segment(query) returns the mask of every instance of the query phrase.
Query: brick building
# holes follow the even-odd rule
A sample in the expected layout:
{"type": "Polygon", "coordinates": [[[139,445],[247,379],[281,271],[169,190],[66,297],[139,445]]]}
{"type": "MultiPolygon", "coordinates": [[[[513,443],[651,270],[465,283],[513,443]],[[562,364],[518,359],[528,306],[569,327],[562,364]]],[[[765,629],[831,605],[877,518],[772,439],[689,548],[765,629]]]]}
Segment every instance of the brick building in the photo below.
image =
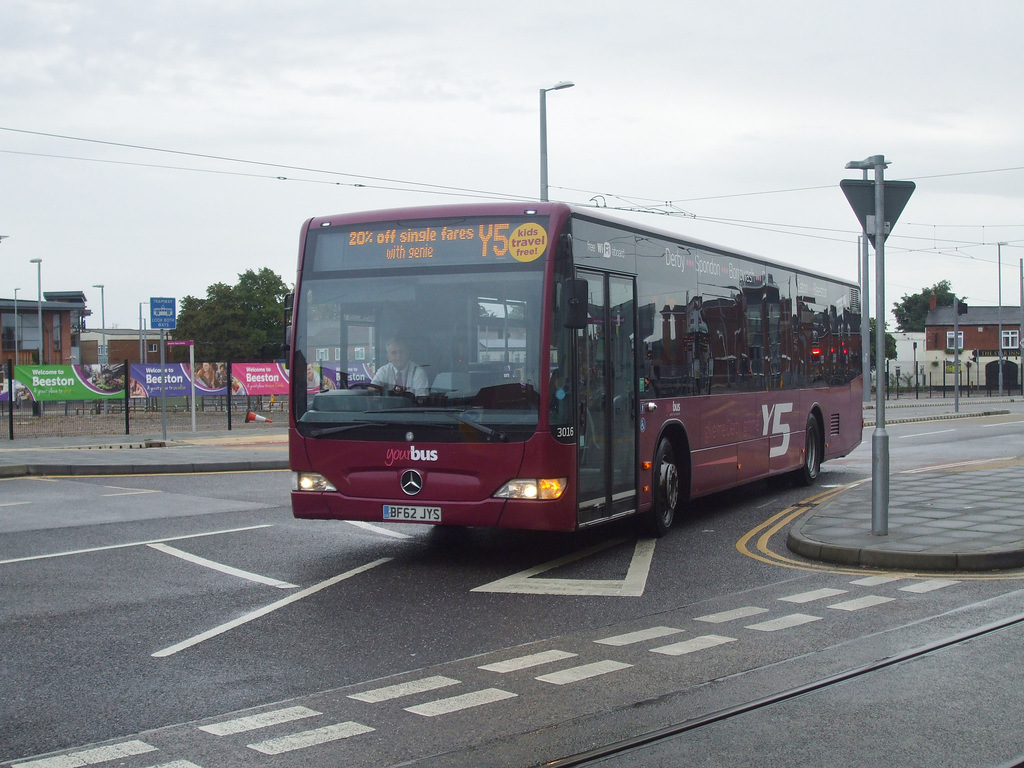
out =
{"type": "MultiPolygon", "coordinates": [[[[961,383],[993,390],[998,388],[998,362],[1000,347],[1003,355],[1003,385],[1006,390],[1017,390],[1022,380],[1021,363],[1021,311],[1019,307],[971,306],[957,321],[960,353],[961,383]]],[[[947,376],[949,386],[953,384],[954,340],[954,307],[948,306],[929,309],[926,320],[926,373],[933,383],[940,384],[947,376]]]]}

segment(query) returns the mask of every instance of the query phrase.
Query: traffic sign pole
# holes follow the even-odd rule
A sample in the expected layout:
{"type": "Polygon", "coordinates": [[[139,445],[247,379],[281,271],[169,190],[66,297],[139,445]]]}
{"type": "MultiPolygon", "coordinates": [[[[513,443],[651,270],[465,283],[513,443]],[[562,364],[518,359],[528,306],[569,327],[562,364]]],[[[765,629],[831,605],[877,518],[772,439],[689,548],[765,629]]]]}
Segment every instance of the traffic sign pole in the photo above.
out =
{"type": "Polygon", "coordinates": [[[151,297],[150,301],[151,319],[151,327],[160,330],[160,347],[162,438],[166,443],[167,435],[166,404],[166,384],[165,335],[166,330],[174,330],[176,326],[176,298],[151,297]]]}
{"type": "MultiPolygon", "coordinates": [[[[885,343],[884,242],[915,188],[914,182],[899,181],[885,183],[884,170],[887,165],[883,155],[875,155],[864,160],[847,163],[846,168],[865,170],[865,180],[842,180],[840,185],[876,252],[875,316],[876,320],[875,355],[876,385],[876,425],[872,438],[872,534],[888,535],[889,469],[889,438],[885,428],[885,396],[887,384],[885,377],[885,343]],[[866,179],[866,171],[874,168],[874,184],[866,179]]],[[[862,303],[862,312],[867,309],[862,303]]]]}
{"type": "Polygon", "coordinates": [[[882,373],[885,368],[885,316],[886,310],[884,288],[885,197],[884,176],[885,163],[883,155],[875,158],[875,172],[874,189],[875,193],[874,238],[876,257],[876,336],[875,340],[876,390],[876,426],[872,438],[872,467],[873,471],[872,498],[872,534],[881,536],[888,534],[889,469],[889,437],[885,428],[885,394],[888,383],[882,373]]]}

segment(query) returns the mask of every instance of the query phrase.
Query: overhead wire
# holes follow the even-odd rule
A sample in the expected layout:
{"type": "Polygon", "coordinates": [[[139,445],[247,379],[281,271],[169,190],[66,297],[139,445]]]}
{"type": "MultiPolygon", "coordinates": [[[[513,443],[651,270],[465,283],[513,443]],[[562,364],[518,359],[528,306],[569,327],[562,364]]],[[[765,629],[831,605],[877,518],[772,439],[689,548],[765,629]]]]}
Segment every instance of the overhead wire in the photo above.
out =
{"type": "MultiPolygon", "coordinates": [[[[364,180],[347,182],[269,174],[248,173],[218,169],[153,164],[103,158],[94,158],[0,149],[0,153],[221,175],[393,191],[411,191],[419,193],[497,200],[519,200],[522,196],[485,190],[338,171],[165,148],[0,126],[0,131],[47,138],[223,162],[244,164],[299,172],[364,180]]],[[[679,206],[684,203],[834,189],[833,184],[664,200],[634,195],[624,195],[592,191],[569,187],[550,187],[564,191],[591,195],[589,202],[577,204],[626,212],[685,217],[704,222],[835,242],[846,242],[856,231],[771,222],[750,221],[699,215],[679,206]],[[826,232],[846,236],[834,238],[820,233],[826,232]],[[619,201],[620,205],[607,205],[608,199],[619,201]]],[[[960,258],[986,260],[960,253],[959,247],[992,245],[988,243],[953,239],[920,238],[900,234],[900,240],[924,239],[958,246],[952,254],[939,249],[902,248],[907,252],[935,253],[960,258]]],[[[919,180],[1018,171],[1024,166],[912,177],[919,180]]],[[[920,224],[919,226],[957,226],[920,224]]],[[[987,225],[975,225],[983,229],[987,225]]]]}

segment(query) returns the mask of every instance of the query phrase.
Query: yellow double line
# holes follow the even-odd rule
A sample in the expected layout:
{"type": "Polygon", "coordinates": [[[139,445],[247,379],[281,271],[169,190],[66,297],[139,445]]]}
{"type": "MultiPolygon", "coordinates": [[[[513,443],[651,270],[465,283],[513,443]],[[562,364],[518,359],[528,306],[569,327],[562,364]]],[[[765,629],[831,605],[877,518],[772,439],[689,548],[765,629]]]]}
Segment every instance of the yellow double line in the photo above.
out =
{"type": "MultiPolygon", "coordinates": [[[[770,549],[769,542],[778,533],[798,518],[839,495],[869,480],[863,479],[815,495],[774,515],[747,533],[736,542],[736,548],[741,554],[764,563],[797,570],[842,574],[863,575],[869,572],[911,578],[936,578],[938,574],[903,571],[891,571],[883,569],[864,567],[848,567],[813,562],[777,553],[770,549]]],[[[979,573],[956,571],[956,580],[1024,580],[1024,571],[1011,572],[979,573]]]]}

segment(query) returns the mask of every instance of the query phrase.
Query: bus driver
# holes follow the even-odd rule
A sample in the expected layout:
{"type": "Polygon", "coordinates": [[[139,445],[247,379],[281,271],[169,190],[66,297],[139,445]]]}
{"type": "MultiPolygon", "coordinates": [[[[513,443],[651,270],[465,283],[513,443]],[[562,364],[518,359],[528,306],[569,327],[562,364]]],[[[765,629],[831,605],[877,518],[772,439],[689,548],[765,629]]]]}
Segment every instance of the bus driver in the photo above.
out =
{"type": "Polygon", "coordinates": [[[405,342],[398,338],[391,338],[386,345],[388,363],[379,368],[373,378],[371,384],[399,392],[411,392],[418,397],[425,397],[429,391],[429,384],[426,373],[422,367],[409,360],[408,348],[405,342]]]}

